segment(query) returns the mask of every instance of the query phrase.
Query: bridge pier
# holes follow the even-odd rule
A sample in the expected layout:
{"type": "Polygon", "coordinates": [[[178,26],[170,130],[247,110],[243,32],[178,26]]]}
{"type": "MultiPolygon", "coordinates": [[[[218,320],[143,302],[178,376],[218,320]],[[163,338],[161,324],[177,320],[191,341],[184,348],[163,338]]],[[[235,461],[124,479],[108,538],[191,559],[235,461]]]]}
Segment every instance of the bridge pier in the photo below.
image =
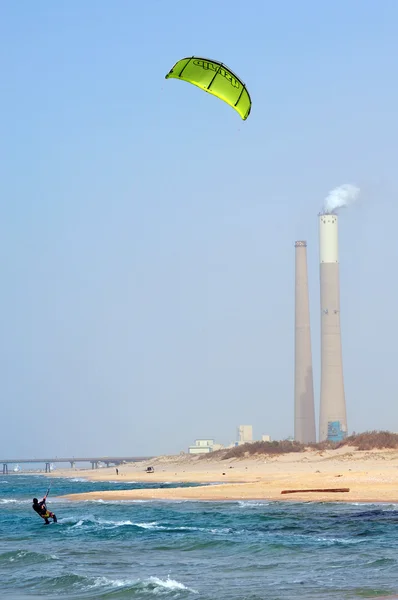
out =
{"type": "Polygon", "coordinates": [[[45,473],[50,473],[51,471],[50,467],[50,463],[48,462],[46,462],[45,467],[45,473]]]}
{"type": "Polygon", "coordinates": [[[3,463],[3,475],[8,475],[8,465],[7,463],[3,463]]]}
{"type": "Polygon", "coordinates": [[[70,465],[73,470],[75,467],[75,462],[74,461],[70,461],[70,465]]]}
{"type": "Polygon", "coordinates": [[[91,461],[92,469],[98,469],[98,462],[96,461],[91,461]]]}

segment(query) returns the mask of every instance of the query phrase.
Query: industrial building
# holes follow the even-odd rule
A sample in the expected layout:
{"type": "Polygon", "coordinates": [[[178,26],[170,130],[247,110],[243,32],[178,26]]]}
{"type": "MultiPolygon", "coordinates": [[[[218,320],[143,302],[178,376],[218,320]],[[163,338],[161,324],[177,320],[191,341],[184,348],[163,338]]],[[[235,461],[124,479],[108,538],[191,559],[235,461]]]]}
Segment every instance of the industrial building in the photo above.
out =
{"type": "Polygon", "coordinates": [[[208,453],[213,451],[214,443],[214,439],[196,439],[195,441],[195,445],[191,446],[189,446],[188,451],[189,454],[201,454],[208,453]]]}
{"type": "Polygon", "coordinates": [[[237,430],[237,440],[236,445],[240,445],[253,442],[253,430],[252,425],[240,425],[237,430]]]}
{"type": "MultiPolygon", "coordinates": [[[[215,451],[253,442],[253,429],[252,425],[240,425],[237,429],[237,441],[225,446],[215,442],[214,438],[199,438],[195,440],[195,444],[188,447],[188,454],[206,454],[215,451]]],[[[263,434],[261,440],[267,442],[271,442],[271,436],[267,434],[263,434]]]]}

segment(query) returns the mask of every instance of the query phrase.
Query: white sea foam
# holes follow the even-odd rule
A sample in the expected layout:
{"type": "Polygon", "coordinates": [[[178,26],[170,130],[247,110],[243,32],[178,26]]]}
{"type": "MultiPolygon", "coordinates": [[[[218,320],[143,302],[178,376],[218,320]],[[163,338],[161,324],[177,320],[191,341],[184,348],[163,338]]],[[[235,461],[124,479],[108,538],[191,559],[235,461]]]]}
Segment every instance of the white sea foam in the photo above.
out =
{"type": "Polygon", "coordinates": [[[81,517],[78,521],[72,518],[57,519],[59,524],[71,524],[71,529],[83,527],[97,526],[102,527],[105,529],[113,529],[121,527],[136,527],[147,530],[193,532],[200,532],[209,533],[214,535],[221,534],[228,534],[234,531],[230,528],[212,528],[200,527],[185,525],[175,525],[171,524],[163,525],[157,521],[145,522],[135,522],[128,519],[117,521],[100,518],[96,518],[91,515],[81,517]]]}
{"type": "Polygon", "coordinates": [[[82,526],[84,522],[83,520],[79,520],[78,522],[73,525],[72,524],[72,528],[74,528],[82,526]]]}
{"type": "Polygon", "coordinates": [[[63,518],[58,518],[58,524],[76,524],[76,519],[74,519],[71,517],[65,517],[63,518]]]}
{"type": "Polygon", "coordinates": [[[155,521],[156,522],[152,522],[146,523],[147,522],[139,523],[134,523],[135,526],[138,527],[145,529],[156,529],[163,528],[157,524],[159,523],[155,521]]]}
{"type": "Polygon", "coordinates": [[[120,527],[133,526],[148,529],[153,529],[158,528],[167,529],[166,527],[158,526],[158,522],[148,522],[136,523],[128,519],[122,520],[109,520],[101,518],[96,518],[91,515],[86,515],[77,520],[69,517],[58,519],[58,524],[69,524],[73,526],[71,528],[94,526],[99,526],[108,529],[112,529],[120,527]]]}
{"type": "Polygon", "coordinates": [[[346,503],[347,506],[352,506],[365,507],[374,506],[378,508],[382,508],[386,510],[390,509],[391,510],[397,510],[398,506],[398,503],[388,502],[349,502],[351,503],[346,503]]]}
{"type": "Polygon", "coordinates": [[[323,537],[317,537],[315,541],[319,541],[332,545],[337,543],[342,544],[355,544],[368,543],[366,539],[351,539],[343,538],[323,537]]]}
{"type": "Polygon", "coordinates": [[[198,595],[198,591],[188,587],[179,581],[172,579],[168,576],[167,579],[162,579],[158,577],[154,576],[144,580],[138,579],[112,579],[103,576],[101,577],[96,577],[88,580],[83,587],[87,590],[98,588],[129,588],[136,587],[143,588],[147,591],[152,591],[155,595],[162,590],[176,591],[181,590],[188,591],[198,595]]]}
{"type": "Polygon", "coordinates": [[[270,502],[249,501],[238,501],[238,505],[242,508],[246,508],[267,506],[270,505],[270,502]]]}
{"type": "Polygon", "coordinates": [[[113,580],[106,577],[96,577],[91,585],[87,585],[87,588],[93,588],[106,586],[119,588],[120,587],[129,587],[134,585],[140,580],[131,580],[127,579],[123,580],[113,580]]]}
{"type": "Polygon", "coordinates": [[[165,581],[157,577],[152,577],[148,580],[152,583],[161,588],[165,588],[169,590],[184,590],[189,591],[198,595],[198,591],[194,590],[175,580],[169,578],[169,576],[165,581]]]}
{"type": "Polygon", "coordinates": [[[14,562],[18,559],[22,559],[26,558],[30,559],[30,562],[41,562],[49,560],[59,560],[59,557],[53,554],[43,554],[26,550],[20,550],[18,551],[14,551],[9,558],[9,562],[14,562]]]}
{"type": "Polygon", "coordinates": [[[149,529],[163,531],[176,531],[197,532],[201,532],[215,534],[224,534],[231,533],[233,530],[230,528],[211,528],[191,526],[182,526],[166,525],[162,525],[157,522],[145,523],[133,523],[135,526],[140,527],[145,529],[149,529]]]}
{"type": "Polygon", "coordinates": [[[126,526],[134,526],[134,524],[131,520],[111,521],[102,519],[98,519],[98,521],[96,521],[97,524],[102,525],[108,526],[108,528],[114,528],[126,526]]]}

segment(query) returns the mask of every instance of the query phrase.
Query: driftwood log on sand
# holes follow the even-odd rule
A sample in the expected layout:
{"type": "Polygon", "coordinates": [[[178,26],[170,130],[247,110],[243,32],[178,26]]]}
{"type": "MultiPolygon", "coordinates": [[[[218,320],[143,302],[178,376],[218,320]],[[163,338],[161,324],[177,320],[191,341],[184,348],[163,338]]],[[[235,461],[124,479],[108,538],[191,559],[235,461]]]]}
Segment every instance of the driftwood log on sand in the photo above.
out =
{"type": "Polygon", "coordinates": [[[324,489],[305,489],[285,490],[281,491],[281,494],[295,493],[320,492],[320,493],[327,492],[325,493],[334,492],[349,492],[351,488],[326,488],[324,489]]]}

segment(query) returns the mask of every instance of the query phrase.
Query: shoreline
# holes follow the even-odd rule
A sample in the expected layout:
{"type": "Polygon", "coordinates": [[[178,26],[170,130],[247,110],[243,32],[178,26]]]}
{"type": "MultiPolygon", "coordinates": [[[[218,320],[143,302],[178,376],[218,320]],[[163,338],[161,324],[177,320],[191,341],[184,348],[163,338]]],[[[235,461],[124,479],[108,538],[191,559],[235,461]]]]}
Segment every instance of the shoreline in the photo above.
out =
{"type": "MultiPolygon", "coordinates": [[[[295,503],[304,503],[309,504],[313,503],[359,505],[398,505],[398,496],[394,499],[389,500],[372,498],[335,498],[331,495],[322,497],[318,496],[314,498],[306,494],[299,496],[297,493],[294,498],[257,496],[235,496],[228,494],[224,496],[192,496],[186,497],[182,495],[173,494],[171,497],[165,495],[155,496],[149,496],[141,494],[132,494],[133,491],[127,490],[125,496],[118,492],[109,491],[103,492],[95,492],[79,494],[70,494],[56,497],[59,501],[60,499],[72,502],[123,502],[127,503],[142,502],[197,502],[210,503],[263,502],[265,506],[270,503],[290,504],[295,503]]],[[[177,491],[182,488],[173,488],[173,491],[177,491]]]]}
{"type": "Polygon", "coordinates": [[[224,460],[208,456],[204,459],[197,456],[185,455],[159,457],[147,462],[119,465],[119,476],[114,466],[100,469],[67,469],[45,474],[48,478],[84,479],[88,481],[108,482],[169,484],[174,483],[177,487],[169,488],[156,487],[141,489],[96,491],[85,493],[63,495],[57,497],[71,501],[103,500],[108,501],[133,500],[252,501],[358,503],[398,503],[398,450],[386,450],[358,451],[344,447],[336,450],[318,451],[311,450],[303,452],[278,455],[254,456],[224,460]],[[327,489],[331,488],[349,488],[349,492],[304,492],[308,489],[327,489]],[[281,490],[303,489],[300,493],[281,495],[281,490]],[[189,487],[178,487],[181,483],[188,484],[198,483],[203,485],[189,487]],[[145,473],[146,466],[154,466],[155,473],[145,473]]]}

